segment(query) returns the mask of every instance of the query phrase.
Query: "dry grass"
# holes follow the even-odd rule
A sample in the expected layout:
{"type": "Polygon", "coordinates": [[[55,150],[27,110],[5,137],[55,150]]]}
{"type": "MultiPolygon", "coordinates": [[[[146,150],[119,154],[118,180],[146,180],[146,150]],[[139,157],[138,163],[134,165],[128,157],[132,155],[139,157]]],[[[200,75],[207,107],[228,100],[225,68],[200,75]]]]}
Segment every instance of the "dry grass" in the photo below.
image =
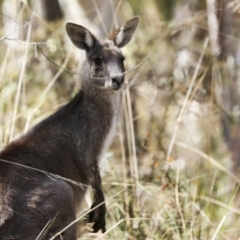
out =
{"type": "MultiPolygon", "coordinates": [[[[226,147],[221,134],[220,114],[222,110],[216,102],[217,82],[224,78],[221,72],[230,63],[217,61],[209,45],[207,30],[207,14],[203,11],[188,15],[180,20],[176,18],[169,22],[164,22],[160,13],[156,10],[152,1],[146,1],[140,13],[141,21],[136,36],[131,43],[124,51],[127,57],[128,73],[124,98],[121,121],[118,126],[118,131],[113,143],[101,165],[103,178],[103,184],[108,211],[107,216],[107,232],[95,234],[86,233],[78,239],[187,239],[207,239],[211,240],[224,239],[239,239],[240,211],[236,202],[240,180],[231,171],[231,157],[226,147]],[[213,74],[216,69],[220,72],[218,79],[213,78],[213,74]]],[[[26,5],[12,0],[14,7],[1,15],[3,26],[0,30],[1,35],[0,56],[0,117],[1,121],[0,136],[0,144],[1,148],[53,112],[72,97],[79,87],[79,77],[77,71],[80,60],[65,36],[64,23],[51,24],[47,23],[26,5]]],[[[132,17],[134,11],[128,1],[119,1],[115,10],[125,19],[132,17]]],[[[79,215],[78,220],[82,220],[88,210],[86,206],[79,215]]],[[[96,13],[101,16],[100,10],[95,6],[96,13]]]]}

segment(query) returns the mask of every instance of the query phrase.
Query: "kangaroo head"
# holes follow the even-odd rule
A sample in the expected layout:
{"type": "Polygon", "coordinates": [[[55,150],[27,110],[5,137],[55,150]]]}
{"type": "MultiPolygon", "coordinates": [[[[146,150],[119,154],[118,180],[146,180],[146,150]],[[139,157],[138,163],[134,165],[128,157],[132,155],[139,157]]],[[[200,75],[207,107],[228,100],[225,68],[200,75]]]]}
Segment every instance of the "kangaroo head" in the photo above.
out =
{"type": "Polygon", "coordinates": [[[81,25],[77,25],[73,23],[66,23],[66,29],[67,33],[74,45],[79,48],[86,51],[86,60],[83,65],[82,74],[87,77],[83,79],[83,84],[90,84],[101,88],[117,90],[121,87],[124,82],[124,74],[125,70],[124,61],[124,57],[120,49],[129,43],[136,29],[139,22],[139,17],[135,17],[130,20],[126,22],[119,28],[109,35],[107,39],[103,41],[99,40],[87,29],[81,25]]]}

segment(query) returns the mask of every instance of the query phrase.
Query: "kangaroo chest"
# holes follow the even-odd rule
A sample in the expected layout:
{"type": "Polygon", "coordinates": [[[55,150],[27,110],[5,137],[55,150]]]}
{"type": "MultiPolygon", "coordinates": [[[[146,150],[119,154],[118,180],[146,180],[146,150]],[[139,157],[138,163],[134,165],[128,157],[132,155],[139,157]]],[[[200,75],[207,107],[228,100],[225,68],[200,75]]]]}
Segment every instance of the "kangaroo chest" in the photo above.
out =
{"type": "Polygon", "coordinates": [[[103,157],[113,138],[116,132],[117,124],[120,116],[121,100],[121,96],[122,95],[118,94],[115,99],[114,98],[111,105],[112,109],[112,113],[113,113],[111,117],[111,123],[106,135],[104,138],[102,147],[99,157],[99,162],[103,157]]]}

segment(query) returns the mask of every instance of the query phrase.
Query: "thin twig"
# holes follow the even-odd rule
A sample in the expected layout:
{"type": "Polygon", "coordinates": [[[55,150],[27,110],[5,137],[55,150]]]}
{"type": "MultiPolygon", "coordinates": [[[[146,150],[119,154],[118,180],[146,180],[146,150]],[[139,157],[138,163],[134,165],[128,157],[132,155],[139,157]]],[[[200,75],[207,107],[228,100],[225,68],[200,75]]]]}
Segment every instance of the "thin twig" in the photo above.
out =
{"type": "Polygon", "coordinates": [[[182,223],[182,227],[184,236],[186,236],[186,231],[185,233],[186,227],[184,217],[182,212],[179,200],[179,194],[178,190],[179,186],[179,176],[180,170],[178,167],[176,174],[176,178],[175,193],[176,203],[177,209],[179,213],[182,223]]]}
{"type": "Polygon", "coordinates": [[[117,15],[122,4],[123,0],[119,0],[118,3],[117,7],[116,8],[114,13],[113,18],[112,24],[110,30],[112,31],[115,29],[113,28],[118,28],[119,27],[117,17],[117,15]]]}
{"type": "MultiPolygon", "coordinates": [[[[7,40],[16,41],[19,43],[26,45],[32,45],[43,54],[44,57],[51,63],[57,67],[62,69],[67,72],[71,74],[78,75],[85,78],[99,80],[106,80],[110,78],[108,77],[103,77],[99,78],[84,75],[79,72],[73,71],[69,69],[63,67],[59,65],[49,58],[44,52],[38,45],[47,45],[50,43],[42,42],[30,42],[22,41],[18,39],[8,38],[4,38],[4,40],[7,40]]],[[[132,69],[127,70],[120,74],[111,75],[113,76],[111,77],[115,77],[124,75],[129,73],[137,69],[150,60],[148,59],[150,58],[146,58],[138,64],[131,68],[132,69]]]]}
{"type": "MultiPolygon", "coordinates": [[[[26,69],[27,57],[29,49],[28,45],[27,47],[26,45],[23,57],[23,61],[21,69],[20,74],[18,81],[18,83],[16,95],[13,112],[12,122],[10,130],[10,141],[13,139],[15,127],[16,124],[15,124],[17,113],[19,103],[20,99],[20,95],[22,87],[24,80],[25,71],[26,69]]],[[[27,36],[26,37],[27,41],[29,41],[31,35],[32,29],[32,25],[29,25],[27,32],[27,36]]],[[[31,21],[33,18],[33,14],[31,17],[31,21]]]]}
{"type": "Polygon", "coordinates": [[[32,22],[28,22],[24,24],[25,25],[20,26],[17,28],[8,33],[4,36],[0,38],[0,42],[4,40],[7,40],[8,39],[8,35],[9,36],[16,31],[21,29],[27,26],[32,24],[32,22]]]}
{"type": "Polygon", "coordinates": [[[52,220],[53,219],[50,219],[41,231],[35,240],[39,240],[42,236],[42,235],[48,227],[52,220]]]}
{"type": "Polygon", "coordinates": [[[224,222],[229,214],[231,214],[231,212],[230,212],[226,214],[225,214],[222,219],[217,228],[212,238],[211,239],[211,240],[215,240],[217,236],[217,235],[219,232],[224,222]]]}
{"type": "Polygon", "coordinates": [[[108,30],[105,23],[101,13],[97,4],[96,0],[92,0],[92,2],[96,11],[96,12],[103,27],[104,31],[106,35],[108,34],[108,30]]]}
{"type": "Polygon", "coordinates": [[[168,148],[167,154],[167,158],[168,160],[170,156],[173,148],[174,143],[176,139],[178,130],[182,122],[182,118],[186,109],[188,101],[189,98],[192,91],[193,86],[200,68],[204,54],[206,50],[209,40],[209,38],[206,38],[204,43],[202,52],[198,61],[196,68],[191,81],[185,98],[180,112],[176,122],[173,134],[168,148]]]}
{"type": "Polygon", "coordinates": [[[220,48],[218,42],[218,35],[219,25],[216,13],[215,0],[206,0],[207,4],[207,11],[209,34],[210,42],[212,53],[215,56],[219,55],[220,51],[220,48]]]}
{"type": "Polygon", "coordinates": [[[64,228],[60,231],[57,233],[50,239],[48,240],[52,240],[54,239],[65,231],[70,227],[81,219],[85,216],[92,211],[96,209],[107,202],[111,200],[126,190],[127,189],[124,189],[120,191],[109,198],[107,199],[103,202],[99,204],[95,207],[89,210],[89,211],[82,215],[77,218],[64,228]]]}
{"type": "MultiPolygon", "coordinates": [[[[129,122],[125,123],[129,125],[130,135],[130,141],[131,145],[132,153],[131,157],[133,166],[133,173],[134,181],[136,184],[136,190],[137,206],[138,210],[140,208],[139,195],[139,179],[138,166],[136,152],[136,146],[134,128],[133,121],[133,117],[131,101],[130,92],[128,88],[126,91],[125,97],[126,95],[126,102],[128,118],[129,122]]],[[[128,84],[128,81],[127,82],[128,84]]]]}
{"type": "Polygon", "coordinates": [[[34,115],[40,107],[45,101],[45,97],[51,88],[62,73],[65,70],[63,70],[67,64],[69,60],[70,56],[70,52],[65,59],[65,60],[62,66],[49,83],[36,102],[37,102],[37,104],[31,111],[27,118],[27,121],[25,125],[24,132],[27,132],[29,128],[31,120],[34,115]]]}
{"type": "Polygon", "coordinates": [[[195,153],[207,160],[213,165],[225,173],[231,178],[237,182],[239,185],[240,183],[240,179],[225,167],[219,163],[219,162],[212,158],[210,156],[203,152],[199,150],[198,149],[181,142],[177,141],[174,144],[178,146],[189,150],[190,151],[195,153]]]}
{"type": "Polygon", "coordinates": [[[9,160],[0,159],[1,162],[3,162],[14,165],[20,167],[36,171],[42,173],[43,173],[52,178],[60,179],[62,180],[70,183],[80,187],[83,189],[89,188],[88,187],[88,185],[80,183],[70,179],[66,178],[63,177],[56,174],[55,174],[45,171],[31,167],[21,164],[15,162],[7,161],[9,160]]]}
{"type": "MultiPolygon", "coordinates": [[[[101,239],[102,238],[115,228],[120,224],[125,221],[126,221],[125,217],[124,219],[122,219],[115,224],[110,228],[103,234],[96,239],[97,240],[101,239]]],[[[133,220],[144,221],[154,221],[157,219],[149,218],[139,217],[141,218],[129,218],[129,221],[135,221],[133,220]]],[[[159,221],[161,221],[160,219],[159,221]]]]}
{"type": "MultiPolygon", "coordinates": [[[[126,149],[125,149],[123,133],[124,131],[123,123],[121,120],[118,125],[119,131],[119,135],[118,133],[119,138],[121,153],[122,158],[121,156],[122,172],[121,170],[122,176],[122,183],[125,188],[127,188],[131,185],[129,184],[128,183],[128,179],[127,175],[128,169],[128,165],[126,159],[126,149]]],[[[123,194],[123,199],[125,207],[125,212],[126,224],[128,228],[130,225],[130,223],[128,219],[129,217],[129,195],[128,191],[125,191],[123,194]]],[[[104,182],[101,183],[104,184],[104,182]]],[[[114,184],[113,181],[112,183],[114,184]]]]}

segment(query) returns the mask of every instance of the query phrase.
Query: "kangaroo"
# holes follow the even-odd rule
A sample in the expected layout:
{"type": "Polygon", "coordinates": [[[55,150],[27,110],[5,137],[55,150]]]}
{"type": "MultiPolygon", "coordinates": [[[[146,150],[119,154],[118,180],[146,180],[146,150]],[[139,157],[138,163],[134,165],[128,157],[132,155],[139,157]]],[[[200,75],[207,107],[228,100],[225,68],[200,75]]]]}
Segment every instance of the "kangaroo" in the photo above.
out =
{"type": "MultiPolygon", "coordinates": [[[[86,58],[81,69],[81,77],[82,85],[81,89],[72,100],[49,117],[42,121],[27,133],[5,147],[0,153],[0,240],[35,240],[50,220],[54,219],[41,239],[49,239],[69,224],[76,219],[76,212],[89,185],[94,189],[94,200],[91,207],[92,211],[87,215],[87,221],[92,223],[93,232],[106,231],[105,215],[106,211],[98,164],[101,157],[111,142],[120,112],[121,102],[121,89],[123,85],[125,72],[124,57],[120,49],[130,42],[139,22],[139,17],[134,17],[110,34],[107,40],[102,41],[97,39],[89,30],[82,26],[71,23],[66,23],[66,31],[71,40],[76,47],[86,52],[86,58]],[[60,176],[82,184],[87,187],[81,188],[69,182],[44,173],[43,171],[60,176]],[[104,203],[95,209],[94,208],[101,203],[104,203]],[[35,172],[32,168],[40,170],[35,172]]],[[[76,226],[72,225],[55,239],[76,240],[76,226]]]]}

